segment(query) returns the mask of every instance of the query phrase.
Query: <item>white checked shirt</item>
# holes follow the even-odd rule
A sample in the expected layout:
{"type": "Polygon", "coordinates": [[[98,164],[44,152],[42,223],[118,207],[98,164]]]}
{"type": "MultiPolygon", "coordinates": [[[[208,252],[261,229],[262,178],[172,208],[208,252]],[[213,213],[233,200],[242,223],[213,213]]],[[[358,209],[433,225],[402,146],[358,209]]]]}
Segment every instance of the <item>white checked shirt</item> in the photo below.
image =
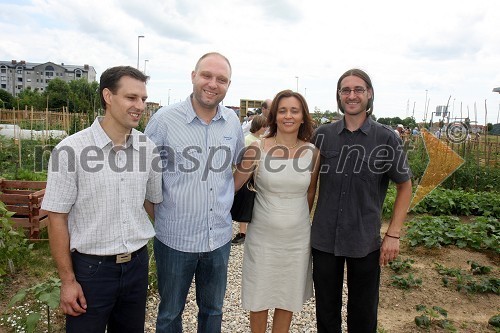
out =
{"type": "Polygon", "coordinates": [[[47,186],[41,209],[61,213],[69,213],[68,224],[70,239],[70,250],[93,255],[112,255],[136,251],[146,244],[155,234],[154,229],[143,206],[145,198],[154,203],[162,202],[161,181],[161,167],[155,145],[142,133],[134,129],[124,149],[113,149],[112,142],[100,125],[100,120],[98,117],[91,126],[61,141],[52,152],[49,165],[47,186]]]}

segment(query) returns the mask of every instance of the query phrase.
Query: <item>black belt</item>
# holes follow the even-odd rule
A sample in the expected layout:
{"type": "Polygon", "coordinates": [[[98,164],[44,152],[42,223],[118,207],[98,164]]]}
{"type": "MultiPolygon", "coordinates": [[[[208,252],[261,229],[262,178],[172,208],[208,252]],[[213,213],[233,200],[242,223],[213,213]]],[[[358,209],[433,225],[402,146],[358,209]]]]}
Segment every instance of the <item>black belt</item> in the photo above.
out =
{"type": "Polygon", "coordinates": [[[113,262],[118,264],[125,263],[129,262],[131,259],[137,256],[143,251],[147,249],[147,245],[144,245],[144,246],[137,250],[131,253],[127,253],[114,255],[94,255],[86,254],[76,251],[74,253],[80,256],[81,256],[104,262],[113,262]]]}

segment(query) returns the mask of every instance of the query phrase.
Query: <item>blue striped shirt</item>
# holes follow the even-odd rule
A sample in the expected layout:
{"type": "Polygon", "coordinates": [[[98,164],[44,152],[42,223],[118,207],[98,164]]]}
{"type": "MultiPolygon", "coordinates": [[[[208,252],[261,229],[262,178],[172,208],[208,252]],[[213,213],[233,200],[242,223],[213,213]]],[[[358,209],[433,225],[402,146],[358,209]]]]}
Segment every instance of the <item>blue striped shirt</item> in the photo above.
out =
{"type": "Polygon", "coordinates": [[[147,125],[145,133],[160,149],[163,171],[162,187],[164,201],[155,207],[155,225],[156,237],[164,244],[176,250],[186,252],[207,252],[215,250],[230,241],[232,234],[232,220],[230,212],[234,196],[234,185],[232,173],[232,166],[237,163],[244,146],[244,139],[239,120],[234,111],[219,105],[215,116],[208,125],[198,118],[193,108],[190,95],[185,101],[162,108],[155,113],[147,125]]]}

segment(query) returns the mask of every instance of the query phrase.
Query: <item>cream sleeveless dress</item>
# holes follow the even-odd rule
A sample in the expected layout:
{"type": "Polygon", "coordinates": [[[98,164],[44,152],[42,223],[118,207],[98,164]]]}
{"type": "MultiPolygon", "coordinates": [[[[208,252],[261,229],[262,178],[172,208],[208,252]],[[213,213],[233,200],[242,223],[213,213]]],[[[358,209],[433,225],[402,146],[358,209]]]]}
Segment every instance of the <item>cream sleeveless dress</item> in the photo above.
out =
{"type": "Polygon", "coordinates": [[[263,151],[256,179],[256,186],[257,192],[254,207],[252,221],[248,226],[244,247],[244,251],[242,271],[242,290],[241,299],[243,308],[252,311],[259,311],[267,309],[276,308],[297,312],[302,310],[303,303],[313,296],[311,251],[310,242],[310,223],[307,196],[307,190],[310,184],[313,153],[313,146],[307,143],[306,150],[301,157],[294,159],[280,159],[272,157],[263,151]]]}

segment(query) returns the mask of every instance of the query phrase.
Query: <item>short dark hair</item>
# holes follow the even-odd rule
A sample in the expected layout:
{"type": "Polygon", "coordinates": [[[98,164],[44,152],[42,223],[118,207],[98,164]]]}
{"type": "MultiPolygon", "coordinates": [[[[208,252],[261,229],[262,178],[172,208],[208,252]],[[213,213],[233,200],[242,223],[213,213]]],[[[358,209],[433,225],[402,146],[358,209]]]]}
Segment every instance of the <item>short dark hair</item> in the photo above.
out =
{"type": "Polygon", "coordinates": [[[277,125],[276,123],[278,107],[279,103],[282,98],[293,97],[297,98],[301,104],[302,108],[303,118],[304,123],[302,123],[299,129],[298,135],[298,139],[305,141],[309,141],[311,139],[313,132],[313,123],[312,118],[310,115],[307,103],[304,97],[300,93],[289,90],[284,90],[279,92],[273,100],[270,110],[268,118],[269,132],[266,136],[267,138],[275,136],[277,132],[277,125]]]}
{"type": "Polygon", "coordinates": [[[127,76],[141,81],[146,83],[149,77],[137,69],[130,66],[117,66],[106,69],[102,74],[101,73],[99,91],[101,99],[101,105],[105,111],[106,107],[106,102],[103,95],[103,90],[107,88],[115,95],[119,87],[118,81],[123,77],[127,76]]]}
{"type": "Polygon", "coordinates": [[[341,81],[345,78],[349,76],[354,76],[358,77],[363,80],[366,84],[368,90],[371,90],[371,97],[368,101],[366,113],[370,116],[373,112],[374,89],[370,78],[367,73],[360,69],[355,68],[347,71],[339,78],[337,85],[336,97],[337,101],[338,108],[340,112],[344,113],[344,111],[341,104],[341,100],[340,96],[339,91],[341,87],[341,81]]]}
{"type": "Polygon", "coordinates": [[[267,100],[266,100],[262,102],[261,107],[264,108],[269,109],[270,107],[267,102],[267,100]]]}

